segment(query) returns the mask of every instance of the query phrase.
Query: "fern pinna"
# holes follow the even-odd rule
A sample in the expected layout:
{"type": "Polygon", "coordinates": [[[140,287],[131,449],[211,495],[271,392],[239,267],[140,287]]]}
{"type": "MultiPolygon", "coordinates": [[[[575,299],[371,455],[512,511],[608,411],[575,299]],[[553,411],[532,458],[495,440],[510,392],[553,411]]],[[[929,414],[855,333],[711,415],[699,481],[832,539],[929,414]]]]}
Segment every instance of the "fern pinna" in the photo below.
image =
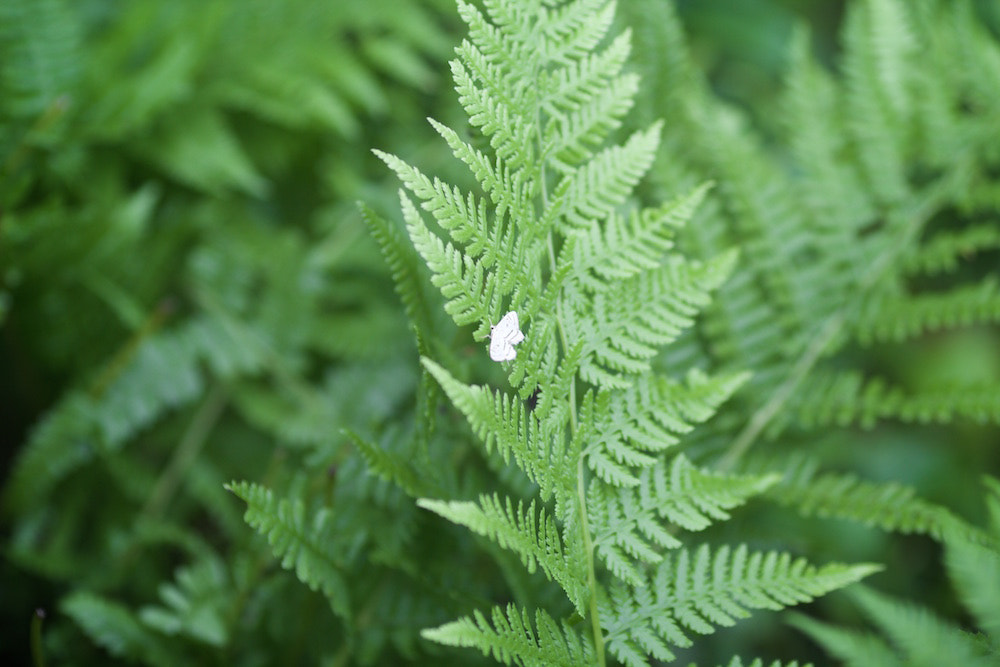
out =
{"type": "MultiPolygon", "coordinates": [[[[605,144],[632,104],[639,78],[623,71],[631,46],[628,31],[608,40],[616,4],[604,0],[485,2],[485,12],[459,1],[459,12],[470,28],[451,67],[459,99],[484,142],[431,120],[433,126],[477,180],[483,193],[472,192],[426,175],[397,156],[376,152],[405,184],[399,196],[407,231],[456,325],[471,325],[473,339],[484,342],[505,311],[517,312],[525,335],[514,360],[503,366],[511,389],[466,384],[445,366],[424,355],[422,365],[466,418],[489,454],[513,463],[531,481],[530,499],[495,490],[473,500],[421,498],[418,504],[518,555],[524,567],[558,584],[570,605],[558,613],[511,602],[426,631],[424,636],[444,644],[474,647],[506,664],[543,665],[606,664],[606,652],[629,666],[675,658],[674,650],[759,608],[774,609],[801,602],[848,584],[873,571],[872,566],[829,565],[817,568],[783,553],[757,553],[743,545],[697,546],[679,532],[702,530],[774,483],[774,475],[724,475],[701,469],[677,451],[684,436],[713,413],[748,377],[738,370],[710,375],[694,368],[678,377],[652,370],[653,356],[687,330],[732,270],[737,255],[730,249],[697,262],[673,250],[674,238],[706,195],[705,185],[662,206],[637,208],[631,193],[652,163],[662,127],[656,122],[617,144],[605,144]]],[[[398,276],[405,271],[401,251],[390,243],[387,223],[372,220],[398,276]]],[[[410,312],[418,299],[415,285],[398,285],[410,312]]],[[[392,464],[369,453],[369,458],[391,475],[392,464]]],[[[431,335],[410,313],[420,339],[431,335]]]]}

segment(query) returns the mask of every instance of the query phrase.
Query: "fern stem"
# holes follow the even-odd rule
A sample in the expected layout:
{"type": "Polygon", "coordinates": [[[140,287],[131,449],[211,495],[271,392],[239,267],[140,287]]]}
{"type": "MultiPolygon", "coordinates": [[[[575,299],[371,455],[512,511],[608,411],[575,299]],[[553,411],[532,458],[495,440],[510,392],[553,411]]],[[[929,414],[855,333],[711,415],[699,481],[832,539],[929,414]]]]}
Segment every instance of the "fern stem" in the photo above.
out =
{"type": "Polygon", "coordinates": [[[216,384],[212,388],[202,405],[190,423],[165,470],[161,475],[142,512],[143,517],[158,517],[162,514],[181,481],[185,473],[193,463],[202,449],[227,402],[228,393],[221,384],[216,384]]]}
{"type": "Polygon", "coordinates": [[[606,663],[602,629],[599,615],[596,576],[594,561],[594,548],[591,538],[587,516],[587,510],[584,479],[585,468],[583,464],[583,458],[582,453],[577,462],[577,498],[581,519],[584,552],[587,558],[587,581],[590,591],[589,610],[597,664],[601,667],[605,667],[606,663]]]}
{"type": "Polygon", "coordinates": [[[828,319],[823,328],[795,364],[789,375],[779,388],[772,395],[768,402],[753,414],[750,420],[734,441],[726,453],[718,463],[719,470],[731,470],[781,409],[796,389],[801,381],[809,372],[832,340],[837,336],[846,319],[842,310],[828,319]]]}

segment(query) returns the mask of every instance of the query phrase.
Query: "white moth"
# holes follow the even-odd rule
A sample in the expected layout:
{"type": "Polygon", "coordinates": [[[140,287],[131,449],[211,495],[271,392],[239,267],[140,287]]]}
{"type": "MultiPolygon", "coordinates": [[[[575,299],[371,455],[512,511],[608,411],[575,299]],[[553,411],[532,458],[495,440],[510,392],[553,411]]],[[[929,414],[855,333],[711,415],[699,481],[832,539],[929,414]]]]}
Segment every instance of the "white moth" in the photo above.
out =
{"type": "Polygon", "coordinates": [[[500,362],[513,360],[516,356],[516,351],[513,347],[524,339],[524,334],[519,328],[518,317],[516,311],[508,311],[495,326],[491,327],[489,353],[492,360],[500,362]]]}

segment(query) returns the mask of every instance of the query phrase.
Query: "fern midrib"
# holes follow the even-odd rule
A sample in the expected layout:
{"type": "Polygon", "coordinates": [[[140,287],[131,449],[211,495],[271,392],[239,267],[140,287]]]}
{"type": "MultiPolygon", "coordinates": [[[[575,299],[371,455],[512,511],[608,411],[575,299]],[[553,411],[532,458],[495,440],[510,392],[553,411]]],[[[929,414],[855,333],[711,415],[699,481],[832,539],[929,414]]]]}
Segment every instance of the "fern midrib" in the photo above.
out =
{"type": "MultiPolygon", "coordinates": [[[[859,300],[850,300],[829,316],[824,324],[813,337],[793,366],[787,378],[773,393],[768,401],[755,412],[717,464],[717,469],[725,471],[733,469],[742,457],[756,441],[777,414],[782,411],[801,383],[819,360],[829,345],[843,330],[851,310],[859,306],[859,300]]],[[[858,284],[860,294],[865,294],[881,279],[887,270],[910,244],[918,232],[946,199],[949,191],[955,186],[952,181],[961,178],[961,170],[956,169],[949,178],[941,178],[913,208],[909,221],[900,232],[898,241],[889,245],[873,262],[858,284]]]]}
{"type": "MultiPolygon", "coordinates": [[[[580,516],[582,545],[586,556],[587,576],[587,585],[589,592],[589,614],[591,621],[591,630],[598,667],[605,667],[606,662],[603,635],[598,606],[597,586],[593,544],[589,525],[587,508],[584,458],[582,452],[577,457],[577,510],[580,516]]],[[[538,176],[540,185],[541,211],[547,210],[549,204],[546,174],[546,158],[544,138],[542,133],[541,108],[537,95],[533,97],[534,109],[535,132],[539,158],[539,171],[538,176]]],[[[569,401],[570,439],[575,438],[577,429],[576,377],[569,382],[569,401]]],[[[567,354],[570,348],[562,311],[562,301],[558,296],[555,300],[556,310],[556,321],[563,353],[567,354]]],[[[557,270],[556,254],[554,248],[554,230],[550,227],[546,236],[550,276],[557,270]]],[[[538,72],[536,67],[533,77],[536,91],[538,90],[538,72]]]]}

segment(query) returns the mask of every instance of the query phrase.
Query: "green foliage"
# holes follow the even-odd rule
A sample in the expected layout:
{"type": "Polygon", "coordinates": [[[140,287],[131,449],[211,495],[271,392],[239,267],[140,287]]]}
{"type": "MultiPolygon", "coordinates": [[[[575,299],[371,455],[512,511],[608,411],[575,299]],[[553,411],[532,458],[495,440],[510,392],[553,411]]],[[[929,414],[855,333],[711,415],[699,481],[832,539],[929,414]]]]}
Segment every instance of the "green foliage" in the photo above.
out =
{"type": "Polygon", "coordinates": [[[248,524],[265,537],[284,568],[293,570],[299,579],[315,590],[321,590],[330,602],[335,612],[342,616],[348,616],[350,612],[347,588],[344,578],[343,569],[329,554],[334,551],[328,546],[336,536],[331,514],[327,511],[321,510],[311,517],[306,516],[306,510],[302,503],[294,503],[286,499],[277,500],[269,489],[243,482],[226,487],[247,503],[245,518],[248,524]]]}
{"type": "Polygon", "coordinates": [[[706,544],[693,553],[686,550],[673,552],[658,565],[646,583],[632,591],[622,584],[613,588],[603,613],[607,618],[607,641],[609,650],[626,665],[647,665],[646,654],[668,661],[676,658],[669,646],[686,647],[692,643],[685,631],[707,634],[714,632],[714,626],[730,626],[750,615],[748,609],[778,609],[803,602],[854,582],[879,568],[835,564],[817,568],[800,559],[794,560],[787,554],[751,552],[742,544],[732,551],[727,545],[712,553],[706,544]]]}
{"type": "MultiPolygon", "coordinates": [[[[884,636],[841,628],[800,616],[793,623],[818,642],[830,653],[848,665],[929,665],[954,663],[985,666],[996,663],[1000,650],[997,633],[1000,617],[1000,534],[993,525],[989,535],[981,541],[971,541],[962,531],[951,531],[944,534],[945,558],[948,573],[958,596],[974,620],[979,632],[973,633],[940,617],[931,610],[911,603],[900,601],[866,588],[855,589],[852,596],[864,615],[884,636]]],[[[987,479],[989,490],[987,501],[993,511],[998,507],[997,480],[987,479]]]]}
{"type": "Polygon", "coordinates": [[[831,658],[857,664],[993,664],[1000,620],[1000,483],[987,477],[986,529],[968,521],[973,474],[994,473],[999,413],[1000,13],[979,0],[850,0],[841,18],[826,4],[674,3],[657,0],[546,0],[336,3],[319,0],[116,3],[105,0],[10,0],[0,4],[0,363],[3,436],[16,443],[2,495],[4,650],[28,664],[27,618],[45,619],[37,646],[48,664],[520,664],[685,664],[790,667],[831,658]],[[495,364],[486,352],[493,325],[515,310],[524,337],[513,360],[495,364]],[[774,611],[810,601],[807,611],[785,630],[774,611]],[[868,628],[834,594],[845,587],[868,628]],[[881,568],[868,589],[850,586],[881,568]]]}

